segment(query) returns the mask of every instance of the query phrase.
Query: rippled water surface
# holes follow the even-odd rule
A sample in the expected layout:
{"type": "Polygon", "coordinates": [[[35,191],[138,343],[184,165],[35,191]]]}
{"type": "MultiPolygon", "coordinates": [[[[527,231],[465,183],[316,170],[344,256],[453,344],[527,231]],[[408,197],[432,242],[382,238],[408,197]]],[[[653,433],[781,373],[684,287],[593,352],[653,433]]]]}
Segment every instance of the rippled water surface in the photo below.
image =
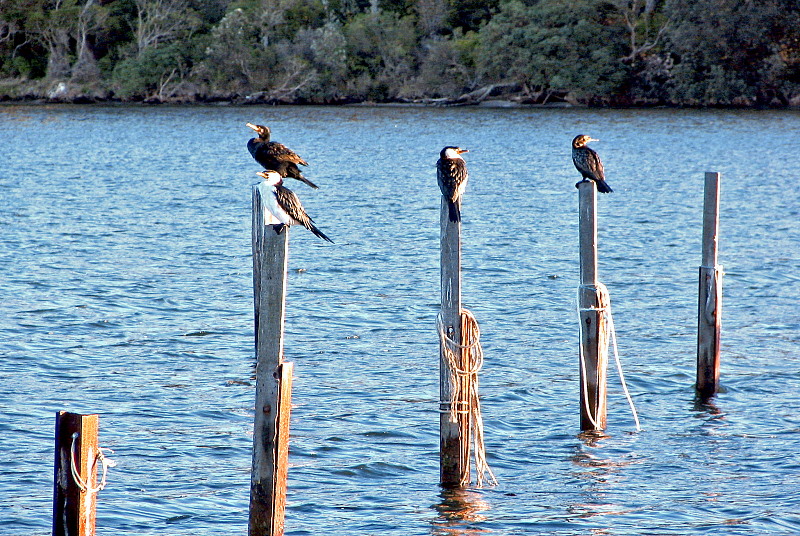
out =
{"type": "Polygon", "coordinates": [[[245,149],[248,121],[271,124],[274,136],[311,161],[307,174],[321,190],[290,183],[320,227],[337,242],[330,246],[300,228],[291,232],[285,358],[295,363],[287,520],[289,535],[380,536],[748,534],[800,534],[800,181],[800,114],[790,112],[534,109],[3,106],[0,110],[0,521],[3,535],[46,535],[51,531],[54,415],[58,410],[100,414],[100,443],[116,452],[108,487],[98,495],[98,535],[246,535],[254,394],[250,197],[258,168],[245,149]],[[480,321],[487,360],[481,378],[488,458],[500,484],[447,497],[438,487],[438,195],[434,165],[441,146],[467,146],[471,178],[464,204],[464,302],[480,321]],[[608,437],[592,442],[578,438],[577,265],[577,193],[568,143],[577,132],[594,135],[614,194],[600,197],[600,276],[612,295],[621,356],[644,431],[633,434],[634,425],[615,375],[610,373],[608,437]],[[725,267],[721,393],[709,404],[696,403],[693,391],[697,292],[704,170],[722,172],[720,261],[725,267]]]}

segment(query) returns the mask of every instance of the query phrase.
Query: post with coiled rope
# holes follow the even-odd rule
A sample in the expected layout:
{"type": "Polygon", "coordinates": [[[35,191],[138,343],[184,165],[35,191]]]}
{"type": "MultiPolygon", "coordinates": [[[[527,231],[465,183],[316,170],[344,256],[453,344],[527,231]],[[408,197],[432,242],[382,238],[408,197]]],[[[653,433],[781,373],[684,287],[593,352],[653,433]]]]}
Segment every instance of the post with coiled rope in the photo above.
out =
{"type": "Polygon", "coordinates": [[[720,371],[720,346],[722,291],[722,266],[717,264],[717,254],[719,223],[720,174],[716,172],[705,172],[702,248],[702,264],[699,269],[698,333],[697,346],[697,366],[696,389],[699,396],[706,398],[713,396],[718,390],[720,371]]]}
{"type": "Polygon", "coordinates": [[[98,446],[98,436],[99,418],[97,414],[83,415],[61,411],[56,413],[53,522],[53,536],[93,536],[95,532],[96,513],[97,481],[98,460],[103,455],[98,446]]]}
{"type": "Polygon", "coordinates": [[[580,285],[578,291],[578,303],[580,326],[580,425],[581,431],[599,431],[605,429],[607,412],[607,375],[609,334],[606,312],[609,306],[609,296],[605,286],[599,282],[597,274],[597,191],[595,182],[586,180],[578,183],[579,195],[579,237],[580,259],[580,285]]]}
{"type": "Polygon", "coordinates": [[[471,474],[470,459],[474,453],[476,476],[476,482],[479,488],[485,482],[496,485],[496,480],[486,461],[483,437],[483,428],[479,397],[478,373],[483,365],[483,355],[478,324],[471,312],[461,307],[461,222],[450,222],[447,202],[442,198],[440,217],[441,233],[441,309],[437,321],[440,343],[440,484],[445,488],[462,488],[469,485],[471,474]]]}
{"type": "MultiPolygon", "coordinates": [[[[448,349],[443,343],[440,347],[440,484],[445,487],[459,487],[469,480],[470,471],[469,458],[469,448],[470,442],[468,420],[468,414],[464,411],[467,401],[463,399],[452,400],[454,392],[466,392],[452,381],[451,368],[447,354],[448,349]]],[[[440,340],[444,334],[445,340],[454,341],[451,346],[452,360],[458,365],[462,360],[461,284],[461,222],[450,222],[447,201],[442,197],[440,218],[441,232],[441,310],[439,319],[440,340]]],[[[456,377],[456,382],[462,381],[456,377]]]]}

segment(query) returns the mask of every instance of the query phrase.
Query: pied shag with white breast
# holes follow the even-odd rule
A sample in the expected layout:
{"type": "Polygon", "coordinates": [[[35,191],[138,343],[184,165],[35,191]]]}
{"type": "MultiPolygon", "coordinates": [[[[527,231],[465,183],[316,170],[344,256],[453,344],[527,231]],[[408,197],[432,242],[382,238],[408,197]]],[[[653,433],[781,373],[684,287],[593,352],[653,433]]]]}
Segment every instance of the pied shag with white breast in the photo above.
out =
{"type": "Polygon", "coordinates": [[[318,237],[332,243],[334,242],[315,226],[313,220],[308,216],[296,194],[282,185],[283,178],[278,172],[271,170],[256,173],[271,187],[271,193],[265,200],[266,206],[269,211],[280,223],[273,226],[276,233],[280,234],[286,226],[302,225],[318,237]]]}

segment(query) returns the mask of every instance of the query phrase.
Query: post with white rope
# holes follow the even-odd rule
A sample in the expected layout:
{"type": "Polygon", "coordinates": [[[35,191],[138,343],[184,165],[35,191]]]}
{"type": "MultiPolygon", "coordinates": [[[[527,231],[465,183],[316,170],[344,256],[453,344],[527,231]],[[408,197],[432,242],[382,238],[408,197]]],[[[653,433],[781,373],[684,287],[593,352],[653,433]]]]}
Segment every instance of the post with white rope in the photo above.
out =
{"type": "Polygon", "coordinates": [[[702,264],[699,269],[698,333],[697,346],[697,369],[696,390],[701,397],[710,397],[717,393],[720,373],[720,346],[722,291],[722,266],[717,264],[717,254],[719,223],[720,174],[715,172],[705,172],[702,248],[702,264]]]}
{"type": "Polygon", "coordinates": [[[102,459],[102,453],[98,446],[98,433],[99,419],[97,414],[83,415],[61,411],[56,413],[53,522],[53,536],[95,536],[95,526],[96,498],[98,489],[97,482],[98,459],[102,459]]]}
{"type": "MultiPolygon", "coordinates": [[[[440,351],[440,484],[445,487],[461,487],[470,482],[470,433],[467,391],[461,388],[465,379],[452,373],[447,354],[448,348],[442,343],[440,351]],[[457,392],[463,395],[453,401],[453,394],[457,392]]],[[[440,328],[440,337],[445,336],[452,344],[450,349],[453,361],[460,365],[462,361],[461,280],[461,221],[453,222],[449,219],[448,204],[442,196],[440,216],[441,238],[441,299],[440,328]]]]}
{"type": "Polygon", "coordinates": [[[608,333],[607,318],[605,313],[608,309],[610,300],[606,287],[599,282],[597,274],[597,191],[595,181],[587,181],[578,182],[579,196],[580,285],[578,291],[578,303],[580,326],[580,425],[582,431],[600,431],[606,428],[607,398],[608,333]]]}
{"type": "Polygon", "coordinates": [[[437,321],[440,344],[440,485],[448,489],[464,488],[470,484],[471,470],[471,460],[474,456],[477,488],[486,483],[494,486],[497,481],[486,460],[484,440],[484,433],[479,395],[479,373],[484,362],[479,326],[473,314],[461,306],[461,222],[450,222],[447,202],[442,198],[440,217],[441,235],[441,309],[437,321]]]}
{"type": "Polygon", "coordinates": [[[252,200],[252,240],[255,326],[256,380],[253,456],[251,480],[248,536],[281,536],[284,532],[291,390],[292,363],[283,362],[284,332],[289,231],[287,227],[278,235],[271,225],[277,222],[265,207],[264,199],[269,193],[262,190],[265,186],[263,182],[253,187],[252,200]]]}

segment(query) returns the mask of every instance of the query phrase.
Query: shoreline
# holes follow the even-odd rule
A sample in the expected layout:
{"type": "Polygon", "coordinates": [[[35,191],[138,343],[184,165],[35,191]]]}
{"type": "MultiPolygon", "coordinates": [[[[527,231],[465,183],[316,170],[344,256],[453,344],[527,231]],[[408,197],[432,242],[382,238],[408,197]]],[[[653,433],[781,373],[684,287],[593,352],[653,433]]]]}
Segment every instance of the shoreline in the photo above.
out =
{"type": "MultiPolygon", "coordinates": [[[[6,84],[5,93],[0,93],[0,106],[16,105],[29,106],[67,104],[71,105],[170,106],[258,106],[393,107],[448,108],[457,107],[506,108],[547,108],[640,109],[716,109],[739,110],[800,110],[800,96],[788,101],[776,99],[769,103],[757,102],[742,98],[729,103],[701,102],[682,103],[620,99],[612,102],[580,102],[567,93],[547,96],[526,94],[509,85],[492,85],[454,98],[401,98],[383,101],[373,101],[351,97],[327,101],[317,101],[306,99],[273,98],[262,92],[245,95],[231,94],[201,95],[196,93],[171,96],[167,98],[141,98],[123,99],[115,96],[109,91],[68,89],[67,83],[60,83],[48,92],[43,92],[42,87],[18,86],[19,93],[11,95],[6,84]]],[[[0,80],[0,88],[4,85],[0,80]]]]}
{"type": "Polygon", "coordinates": [[[538,103],[525,103],[514,100],[496,99],[471,103],[449,103],[399,100],[395,101],[313,102],[306,101],[292,102],[271,102],[261,101],[255,102],[238,99],[223,100],[215,99],[176,100],[154,101],[111,99],[89,99],[85,98],[65,99],[31,98],[9,98],[0,95],[0,108],[10,106],[50,106],[54,105],[75,106],[103,106],[154,107],[163,106],[186,107],[268,106],[297,107],[305,106],[334,107],[409,108],[455,108],[459,107],[497,109],[555,109],[578,108],[630,110],[664,109],[685,110],[703,110],[800,111],[800,104],[763,105],[725,104],[700,104],[684,105],[668,103],[638,104],[610,104],[600,105],[564,102],[538,103]]]}

